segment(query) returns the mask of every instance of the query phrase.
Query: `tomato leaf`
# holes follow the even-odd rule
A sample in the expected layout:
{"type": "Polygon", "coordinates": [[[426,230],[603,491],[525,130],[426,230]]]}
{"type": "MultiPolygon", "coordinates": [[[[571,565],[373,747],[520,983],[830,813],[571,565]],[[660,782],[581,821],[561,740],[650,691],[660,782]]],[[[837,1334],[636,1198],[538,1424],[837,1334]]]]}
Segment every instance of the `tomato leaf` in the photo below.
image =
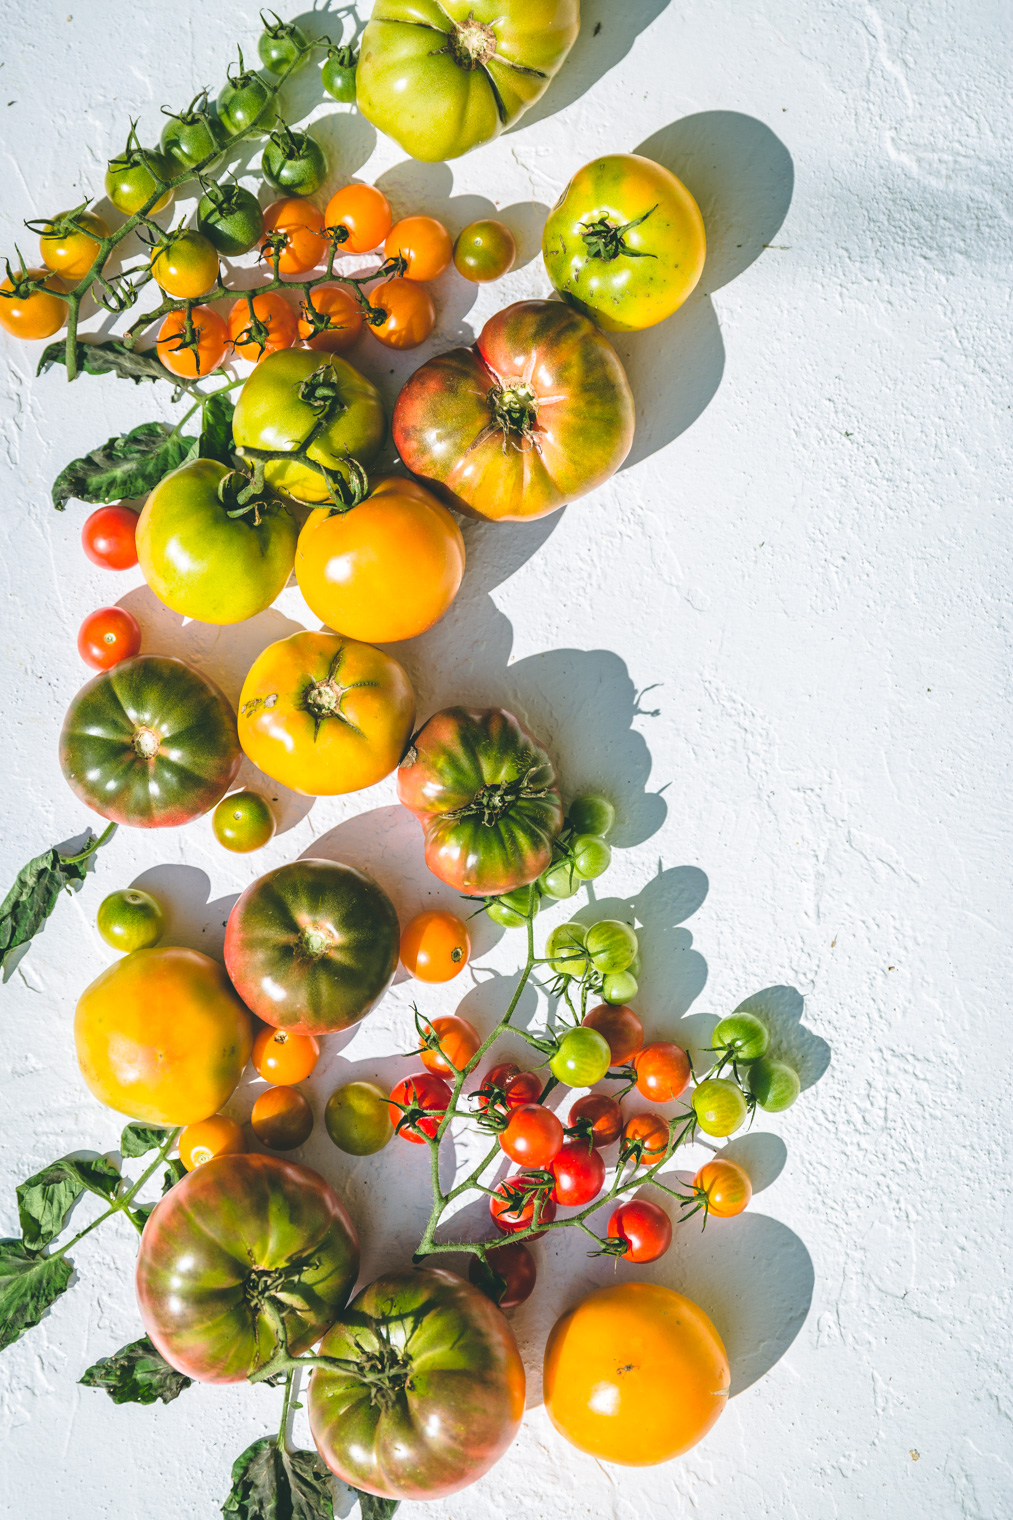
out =
{"type": "Polygon", "coordinates": [[[173,1158],[168,1161],[166,1170],[163,1176],[163,1196],[186,1175],[186,1169],[182,1161],[178,1158],[173,1158]]]}
{"type": "Polygon", "coordinates": [[[232,467],[234,445],[232,423],[235,407],[226,394],[218,393],[213,395],[204,403],[202,413],[202,428],[199,443],[199,457],[212,459],[232,467]]]}
{"type": "Polygon", "coordinates": [[[36,1250],[50,1243],[63,1228],[72,1207],[87,1189],[107,1199],[114,1197],[121,1179],[119,1171],[103,1158],[82,1161],[67,1157],[50,1164],[18,1186],[16,1190],[19,1215],[24,1243],[31,1250],[36,1250]]]}
{"type": "Polygon", "coordinates": [[[56,509],[62,511],[71,497],[89,503],[105,503],[146,494],[168,474],[183,464],[196,442],[191,438],[173,434],[166,423],[154,422],[139,425],[124,435],[117,435],[85,456],[71,461],[60,473],[52,487],[52,500],[56,509]]]}
{"type": "MultiPolygon", "coordinates": [[[[165,380],[175,385],[179,384],[178,378],[163,366],[153,351],[140,351],[129,348],[119,340],[112,339],[96,342],[78,341],[76,345],[78,371],[93,375],[115,374],[139,384],[145,381],[165,380]]],[[[36,373],[40,376],[56,364],[66,364],[66,340],[58,340],[46,346],[40,358],[36,373]]]]}
{"type": "Polygon", "coordinates": [[[361,1520],[390,1520],[398,1508],[400,1501],[382,1498],[350,1487],[350,1491],[359,1499],[361,1520]]]}
{"type": "Polygon", "coordinates": [[[222,1507],[222,1513],[226,1520],[334,1520],[331,1472],[316,1453],[305,1451],[288,1452],[279,1450],[275,1437],[265,1437],[256,1441],[241,1454],[232,1467],[232,1488],[222,1507]]]}
{"type": "Polygon", "coordinates": [[[9,961],[20,948],[27,945],[42,928],[55,907],[63,888],[84,880],[93,854],[115,831],[114,825],[97,838],[89,832],[87,847],[73,857],[64,856],[54,847],[32,860],[21,869],[13,885],[0,905],[0,969],[7,970],[9,961]]]}
{"type": "Polygon", "coordinates": [[[68,1257],[46,1257],[26,1247],[22,1240],[0,1239],[0,1350],[14,1343],[23,1332],[38,1324],[45,1312],[67,1288],[74,1267],[68,1257]]]}
{"type": "Polygon", "coordinates": [[[131,1122],[122,1131],[120,1145],[121,1154],[125,1158],[136,1158],[160,1147],[166,1139],[166,1128],[142,1124],[138,1122],[131,1122]]]}
{"type": "Polygon", "coordinates": [[[111,1356],[100,1361],[87,1369],[78,1382],[84,1386],[104,1389],[116,1404],[131,1403],[149,1405],[159,1400],[164,1404],[171,1402],[186,1388],[192,1385],[192,1380],[171,1367],[160,1354],[147,1336],[121,1348],[111,1356]]]}

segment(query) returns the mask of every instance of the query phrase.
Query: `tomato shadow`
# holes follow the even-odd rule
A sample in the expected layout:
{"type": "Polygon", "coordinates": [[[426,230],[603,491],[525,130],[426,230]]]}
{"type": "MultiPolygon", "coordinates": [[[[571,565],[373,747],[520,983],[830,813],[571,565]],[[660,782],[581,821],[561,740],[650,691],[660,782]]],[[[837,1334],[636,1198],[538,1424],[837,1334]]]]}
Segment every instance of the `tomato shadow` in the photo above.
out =
{"type": "Polygon", "coordinates": [[[803,1090],[815,1085],[825,1073],[831,1062],[831,1048],[827,1041],[804,1026],[801,1021],[804,1011],[804,997],[795,987],[775,985],[752,994],[739,1004],[734,1012],[749,1012],[763,1019],[771,1033],[770,1055],[784,1060],[796,1070],[803,1090]]]}
{"type": "Polygon", "coordinates": [[[712,1149],[716,1158],[735,1162],[748,1174],[754,1195],[768,1188],[781,1175],[787,1160],[787,1148],[781,1137],[771,1132],[750,1131],[733,1137],[722,1146],[710,1146],[702,1135],[698,1135],[697,1143],[712,1149]]]}
{"type": "Polygon", "coordinates": [[[226,921],[239,895],[238,891],[212,901],[210,877],[202,868],[178,863],[163,863],[144,870],[131,882],[131,886],[150,892],[161,903],[167,923],[160,944],[199,950],[221,962],[226,921]]]}

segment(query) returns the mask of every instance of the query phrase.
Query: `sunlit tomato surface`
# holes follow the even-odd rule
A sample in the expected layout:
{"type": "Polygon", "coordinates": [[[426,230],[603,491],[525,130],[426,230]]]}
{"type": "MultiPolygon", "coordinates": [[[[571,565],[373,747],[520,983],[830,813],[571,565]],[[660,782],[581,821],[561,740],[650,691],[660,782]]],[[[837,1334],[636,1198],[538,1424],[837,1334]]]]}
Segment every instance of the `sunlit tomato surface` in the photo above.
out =
{"type": "Polygon", "coordinates": [[[383,1148],[395,1133],[390,1120],[388,1094],[372,1083],[359,1080],[339,1086],[330,1096],[325,1109],[325,1123],[329,1137],[336,1146],[347,1154],[359,1156],[373,1154],[383,1148]]]}
{"type": "Polygon", "coordinates": [[[420,345],[431,333],[435,325],[436,311],[432,297],[426,287],[406,278],[392,278],[371,291],[369,297],[371,307],[386,314],[382,323],[369,323],[369,333],[385,346],[395,349],[411,349],[420,345]]]}
{"type": "Polygon", "coordinates": [[[442,1078],[427,1071],[402,1080],[391,1092],[389,1102],[389,1118],[399,1137],[414,1144],[424,1144],[426,1135],[434,1139],[443,1114],[450,1105],[451,1089],[442,1078]],[[411,1109],[435,1111],[408,1121],[406,1115],[411,1109]]]}
{"type": "Polygon", "coordinates": [[[420,1051],[422,1062],[430,1072],[445,1077],[452,1077],[465,1068],[480,1047],[481,1037],[469,1020],[457,1015],[445,1015],[431,1019],[428,1028],[439,1040],[439,1048],[435,1049],[422,1045],[420,1051]]]}
{"type": "Polygon", "coordinates": [[[114,949],[124,953],[154,947],[165,933],[166,921],[162,907],[152,895],[140,889],[131,888],[115,891],[104,898],[96,914],[96,927],[103,940],[114,949]]]}
{"type": "Polygon", "coordinates": [[[154,1124],[191,1124],[217,1113],[230,1097],[248,1060],[253,1036],[249,1013],[236,994],[223,968],[204,954],[184,948],[160,947],[135,951],[112,964],[83,991],[77,1005],[74,1030],[78,1061],[84,1081],[98,1101],[135,1119],[154,1124]]]}
{"type": "Polygon", "coordinates": [[[67,303],[51,292],[65,289],[63,281],[44,267],[18,271],[16,279],[6,278],[0,283],[0,325],[12,335],[24,339],[41,339],[52,336],[65,325],[67,318],[67,303]],[[19,294],[19,288],[25,280],[38,280],[46,282],[43,288],[19,294]]]}
{"type": "Polygon", "coordinates": [[[417,482],[394,476],[379,479],[366,499],[344,513],[321,508],[311,513],[300,534],[296,552],[296,577],[305,600],[317,617],[336,631],[369,642],[390,643],[417,636],[435,624],[449,608],[460,587],[466,565],[463,534],[447,508],[417,482]]]}
{"type": "Polygon", "coordinates": [[[663,1103],[679,1097],[688,1085],[691,1071],[688,1055],[684,1049],[672,1042],[653,1042],[642,1047],[633,1057],[633,1065],[637,1075],[636,1090],[644,1097],[655,1103],[663,1103]]]}
{"type": "Polygon", "coordinates": [[[567,1121],[568,1131],[576,1127],[581,1131],[577,1139],[589,1138],[591,1143],[598,1148],[613,1144],[619,1139],[623,1126],[622,1111],[617,1101],[606,1094],[589,1093],[575,1102],[570,1108],[567,1121]]]}
{"type": "Polygon", "coordinates": [[[556,1216],[556,1202],[551,1192],[539,1178],[521,1174],[515,1174],[503,1179],[496,1187],[489,1201],[490,1213],[494,1224],[503,1234],[513,1234],[525,1231],[537,1224],[550,1223],[556,1216]]]}
{"type": "Polygon", "coordinates": [[[633,1009],[624,1004],[612,1004],[603,1003],[589,1010],[581,1022],[586,1026],[595,1029],[604,1036],[610,1048],[612,1067],[622,1066],[631,1060],[643,1046],[643,1024],[633,1009]]]}
{"type": "Polygon", "coordinates": [[[545,1348],[543,1385],[546,1410],[555,1428],[577,1448],[607,1462],[633,1466],[655,1465],[690,1450],[711,1428],[726,1407],[731,1372],[724,1346],[709,1317],[695,1303],[671,1289],[643,1281],[598,1289],[562,1316],[552,1329],[545,1348]]]}
{"type": "Polygon", "coordinates": [[[319,1060],[320,1049],[318,1040],[312,1035],[300,1035],[267,1025],[259,1031],[255,1038],[252,1053],[252,1061],[257,1074],[270,1083],[287,1086],[303,1080],[311,1074],[319,1060]]]}
{"type": "Polygon", "coordinates": [[[307,1098],[299,1089],[289,1086],[270,1087],[256,1098],[250,1118],[251,1127],[260,1143],[272,1150],[285,1151],[297,1148],[307,1141],[313,1129],[313,1114],[307,1098]]]}
{"type": "Polygon", "coordinates": [[[369,185],[351,184],[336,192],[329,201],[324,216],[324,223],[327,228],[343,229],[346,235],[335,240],[338,252],[348,254],[363,254],[371,251],[383,242],[392,226],[392,215],[390,205],[382,192],[369,185]]]}
{"type": "Polygon", "coordinates": [[[209,374],[220,366],[224,359],[228,348],[228,329],[222,317],[210,307],[196,306],[190,311],[192,332],[187,334],[187,314],[183,311],[171,312],[161,325],[156,343],[156,349],[160,362],[174,374],[186,378],[194,378],[209,374]]]}
{"type": "Polygon", "coordinates": [[[537,1274],[535,1260],[525,1243],[508,1242],[489,1248],[486,1253],[487,1266],[502,1279],[502,1286],[495,1284],[482,1269],[481,1258],[472,1254],[469,1265],[469,1280],[495,1302],[505,1312],[517,1307],[529,1298],[535,1286],[537,1274]]]}
{"type": "Polygon", "coordinates": [[[61,213],[50,222],[40,238],[40,251],[44,265],[68,280],[77,282],[89,272],[99,252],[99,240],[109,236],[109,228],[102,218],[95,213],[84,208],[61,213]]]}
{"type": "Polygon", "coordinates": [[[386,261],[398,256],[406,260],[405,278],[414,281],[431,281],[448,269],[453,253],[453,245],[445,227],[437,219],[423,215],[403,218],[392,227],[384,242],[384,256],[386,261]]]}
{"type": "Polygon", "coordinates": [[[586,1141],[568,1141],[560,1150],[549,1166],[554,1178],[553,1198],[559,1205],[579,1207],[591,1202],[603,1189],[605,1177],[605,1164],[598,1150],[587,1146],[586,1141]]]}
{"type": "Polygon", "coordinates": [[[242,1128],[235,1120],[224,1115],[217,1115],[185,1127],[180,1134],[178,1144],[180,1159],[188,1172],[222,1155],[245,1154],[247,1147],[242,1128]]]}
{"type": "Polygon", "coordinates": [[[427,910],[414,916],[402,931],[399,954],[402,965],[417,980],[432,983],[443,983],[456,977],[468,962],[471,946],[470,937],[466,924],[456,915],[444,910],[427,910]]]}
{"type": "Polygon", "coordinates": [[[235,853],[248,853],[263,847],[275,834],[277,825],[275,817],[267,800],[259,793],[247,789],[229,795],[219,803],[213,814],[212,825],[216,839],[223,847],[235,853]]]}
{"type": "Polygon", "coordinates": [[[519,1165],[536,1169],[547,1168],[561,1150],[564,1143],[563,1126],[554,1112],[538,1104],[528,1104],[513,1109],[506,1128],[499,1133],[500,1145],[508,1157],[519,1165]]]}
{"type": "Polygon", "coordinates": [[[278,271],[283,275],[297,275],[307,272],[323,262],[327,245],[323,232],[323,214],[310,202],[297,196],[274,202],[264,210],[264,227],[265,237],[261,249],[262,260],[273,268],[276,255],[278,271]]]}
{"type": "Polygon", "coordinates": [[[408,745],[415,713],[414,695],[406,673],[393,657],[364,643],[328,633],[300,632],[272,644],[257,657],[244,682],[240,698],[239,737],[243,750],[265,774],[303,794],[319,796],[350,793],[374,784],[396,768],[408,745]]]}
{"type": "Polygon", "coordinates": [[[112,606],[98,609],[86,617],[80,627],[77,639],[78,651],[83,661],[95,670],[108,670],[123,660],[138,655],[141,643],[141,631],[136,619],[124,608],[112,606]]]}
{"type": "Polygon", "coordinates": [[[218,255],[210,241],[199,232],[185,230],[171,235],[166,244],[161,244],[152,251],[150,263],[154,279],[166,294],[176,299],[196,299],[206,294],[217,281],[219,270],[218,255]]]}
{"type": "Polygon", "coordinates": [[[281,291],[270,291],[252,297],[252,315],[250,310],[251,300],[244,297],[236,301],[230,309],[228,323],[229,340],[237,356],[258,364],[275,353],[291,348],[298,336],[298,323],[295,311],[281,291]]]}
{"type": "Polygon", "coordinates": [[[730,1135],[740,1128],[746,1117],[748,1108],[745,1096],[737,1083],[725,1078],[707,1078],[695,1087],[691,1099],[698,1127],[706,1134],[714,1137],[723,1138],[730,1135]]]}
{"type": "Polygon", "coordinates": [[[510,270],[516,258],[516,242],[509,228],[497,219],[485,219],[469,224],[458,236],[454,245],[454,263],[457,270],[463,277],[474,283],[486,283],[500,278],[510,270]]]}
{"type": "Polygon", "coordinates": [[[95,564],[107,569],[122,570],[130,568],[137,563],[136,539],[137,513],[121,505],[100,506],[86,519],[81,532],[82,546],[87,557],[95,564]]]}
{"type": "Polygon", "coordinates": [[[663,1156],[668,1146],[671,1132],[667,1123],[656,1114],[644,1113],[631,1116],[626,1122],[622,1134],[624,1152],[629,1148],[634,1155],[638,1155],[640,1164],[651,1165],[663,1156]]]}
{"type": "Polygon", "coordinates": [[[632,1199],[618,1206],[609,1219],[607,1235],[625,1242],[626,1248],[621,1259],[630,1263],[643,1264],[657,1260],[669,1250],[672,1239],[672,1226],[668,1214],[659,1206],[647,1199],[632,1199]]]}
{"type": "Polygon", "coordinates": [[[693,1186],[698,1195],[703,1194],[706,1201],[707,1212],[721,1218],[735,1217],[746,1208],[752,1196],[752,1185],[748,1174],[736,1162],[719,1158],[705,1164],[693,1179],[693,1186]]]}
{"type": "Polygon", "coordinates": [[[227,1155],[209,1161],[188,1174],[159,1202],[145,1226],[138,1257],[136,1285],[143,1326],[163,1357],[178,1370],[205,1383],[240,1382],[270,1359],[278,1344],[263,1303],[268,1302],[283,1316],[291,1354],[300,1355],[318,1340],[344,1306],[359,1270],[359,1245],[354,1225],[332,1188],[313,1171],[270,1155],[227,1155]]]}
{"type": "Polygon", "coordinates": [[[325,352],[340,353],[354,345],[363,328],[363,315],[361,306],[346,288],[336,285],[315,286],[301,304],[298,328],[299,338],[312,350],[325,352]]]}

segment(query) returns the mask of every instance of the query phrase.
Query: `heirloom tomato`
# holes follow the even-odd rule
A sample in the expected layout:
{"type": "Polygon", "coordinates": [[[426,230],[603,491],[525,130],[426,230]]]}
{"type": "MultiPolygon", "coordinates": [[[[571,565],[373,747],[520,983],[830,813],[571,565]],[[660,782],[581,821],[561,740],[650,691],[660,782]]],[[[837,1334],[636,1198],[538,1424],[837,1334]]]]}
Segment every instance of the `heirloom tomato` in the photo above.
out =
{"type": "Polygon", "coordinates": [[[470,937],[466,924],[456,915],[444,910],[427,910],[413,917],[402,931],[399,954],[400,960],[410,975],[423,982],[444,983],[456,977],[468,962],[471,946],[470,937]]]}
{"type": "Polygon", "coordinates": [[[265,209],[263,219],[265,234],[277,235],[265,238],[261,252],[262,259],[272,267],[277,256],[279,273],[283,275],[301,274],[311,270],[323,261],[328,246],[323,234],[323,215],[313,204],[299,197],[291,197],[274,202],[265,209]]]}
{"type": "Polygon", "coordinates": [[[333,630],[364,641],[386,643],[416,637],[442,618],[458,592],[465,570],[465,548],[462,533],[448,509],[424,487],[409,479],[386,476],[374,485],[367,499],[344,511],[325,507],[312,511],[299,535],[295,565],[299,587],[312,612],[333,630]]]}
{"type": "Polygon", "coordinates": [[[690,1449],[709,1431],[726,1406],[731,1373],[724,1347],[711,1319],[691,1300],[668,1288],[644,1281],[597,1289],[561,1317],[551,1331],[545,1348],[543,1385],[546,1410],[553,1425],[575,1447],[600,1459],[621,1465],[644,1466],[664,1462],[690,1449]]]}
{"type": "Polygon", "coordinates": [[[434,1046],[420,1041],[420,1054],[423,1063],[430,1072],[445,1077],[454,1077],[468,1065],[480,1047],[482,1039],[470,1021],[458,1015],[443,1015],[435,1018],[426,1026],[428,1034],[438,1042],[434,1046]]]}
{"type": "Polygon", "coordinates": [[[225,1155],[197,1167],[166,1193],[149,1217],[140,1244],[136,1277],[137,1298],[145,1330],[165,1360],[189,1377],[209,1383],[241,1382],[271,1359],[277,1347],[276,1333],[264,1307],[269,1304],[284,1322],[290,1354],[301,1355],[327,1330],[346,1303],[358,1272],[359,1246],[355,1228],[339,1198],[320,1175],[302,1166],[264,1155],[225,1155]]]}
{"type": "Polygon", "coordinates": [[[356,76],[356,99],[361,112],[414,158],[431,163],[456,157],[488,141],[515,122],[542,95],[575,41],[580,27],[580,0],[436,0],[378,0],[362,36],[356,76]]]}
{"type": "Polygon", "coordinates": [[[586,1026],[595,1029],[605,1037],[610,1049],[612,1067],[619,1067],[629,1062],[643,1046],[643,1024],[634,1010],[623,1004],[601,1004],[588,1011],[581,1022],[586,1026]]]}
{"type": "Polygon", "coordinates": [[[260,1143],[273,1150],[292,1150],[304,1144],[312,1132],[314,1120],[311,1108],[304,1094],[292,1086],[271,1086],[258,1096],[254,1104],[250,1119],[251,1127],[260,1143]]]}
{"type": "Polygon", "coordinates": [[[503,1312],[480,1291],[455,1274],[438,1268],[390,1272],[362,1291],[324,1337],[319,1354],[339,1360],[342,1368],[317,1367],[311,1376],[308,1402],[311,1433],[324,1462],[346,1483],[363,1492],[399,1501],[441,1499],[477,1480],[503,1455],[518,1431],[525,1403],[525,1372],[515,1340],[503,1312]]]}
{"type": "Polygon", "coordinates": [[[541,517],[596,488],[613,475],[630,451],[634,428],[634,401],[624,369],[611,345],[588,318],[558,302],[530,300],[511,305],[487,321],[473,348],[456,348],[430,359],[411,376],[397,397],[392,434],[402,460],[414,474],[437,487],[451,504],[467,515],[516,522],[541,517]]]}
{"type": "Polygon", "coordinates": [[[451,1088],[443,1078],[430,1072],[424,1072],[403,1080],[392,1089],[388,1103],[389,1120],[399,1138],[413,1144],[424,1144],[427,1138],[434,1139],[451,1100],[451,1088]],[[409,1120],[411,1110],[424,1112],[409,1120]]]}
{"type": "Polygon", "coordinates": [[[322,859],[301,859],[270,871],[247,887],[230,912],[223,947],[226,967],[240,997],[265,1023],[294,1034],[313,1036],[347,1028],[366,1015],[386,990],[397,966],[399,927],[393,904],[375,881],[350,866],[322,859]]]}
{"type": "Polygon", "coordinates": [[[528,1299],[534,1289],[537,1273],[534,1258],[525,1243],[506,1242],[502,1245],[487,1247],[484,1270],[482,1261],[477,1254],[471,1256],[469,1267],[469,1280],[505,1311],[515,1308],[528,1299]],[[491,1279],[490,1270],[502,1279],[502,1288],[491,1279]]]}
{"type": "Polygon", "coordinates": [[[50,337],[66,324],[68,310],[67,303],[51,292],[65,290],[65,285],[61,278],[45,269],[22,269],[0,282],[0,325],[15,337],[29,340],[50,337]],[[31,289],[30,285],[39,281],[38,288],[31,289]]]}
{"type": "MultiPolygon", "coordinates": [[[[287,454],[305,447],[311,461],[348,479],[347,455],[353,456],[363,468],[372,462],[383,440],[386,425],[382,402],[376,388],[340,356],[288,349],[266,356],[241,389],[233,420],[233,434],[239,453],[256,460],[258,450],[287,454]]],[[[303,502],[314,504],[330,500],[327,482],[317,470],[297,460],[270,459],[265,466],[267,484],[303,502]]]]}
{"type": "Polygon", "coordinates": [[[645,1264],[658,1259],[668,1251],[672,1240],[672,1226],[669,1217],[661,1207],[647,1199],[633,1199],[622,1203],[609,1218],[607,1235],[624,1243],[623,1260],[638,1264],[645,1264]]]}
{"type": "Polygon", "coordinates": [[[96,676],[79,691],[68,708],[60,738],[60,763],[70,787],[89,807],[114,822],[143,827],[177,826],[204,814],[217,804],[234,780],[242,758],[237,738],[235,714],[217,686],[179,659],[156,656],[136,656],[96,676]]]}
{"type": "Polygon", "coordinates": [[[280,291],[268,291],[237,300],[230,309],[228,322],[229,340],[236,355],[258,365],[276,353],[289,349],[296,341],[298,329],[297,317],[292,307],[280,291]]]}
{"type": "Polygon", "coordinates": [[[333,353],[343,352],[354,344],[362,330],[363,324],[362,308],[348,290],[338,285],[321,285],[309,291],[301,304],[298,329],[300,339],[312,350],[333,353]]]}
{"type": "Polygon", "coordinates": [[[170,313],[160,327],[156,343],[156,350],[160,361],[170,372],[184,378],[196,378],[212,372],[223,362],[228,348],[228,329],[222,317],[209,306],[195,306],[190,309],[191,334],[187,333],[187,311],[179,310],[170,313]]]}
{"type": "Polygon", "coordinates": [[[342,254],[362,254],[371,251],[384,241],[393,224],[390,204],[380,190],[368,185],[350,184],[335,193],[328,202],[324,219],[326,228],[342,230],[345,236],[335,236],[336,247],[342,254]]]}
{"type": "Polygon", "coordinates": [[[86,555],[95,565],[114,570],[122,570],[130,568],[137,563],[136,542],[137,513],[125,506],[114,504],[100,507],[90,514],[83,526],[81,536],[82,546],[86,555]]]}
{"type": "Polygon", "coordinates": [[[683,304],[699,281],[705,261],[706,245],[704,225],[697,203],[685,185],[661,165],[636,154],[614,154],[597,159],[577,172],[548,216],[543,233],[543,257],[551,282],[566,301],[608,330],[626,332],[647,328],[665,319],[683,304]]]}
{"type": "Polygon", "coordinates": [[[326,1105],[324,1117],[328,1134],[333,1143],[346,1154],[365,1155],[376,1153],[388,1143],[393,1133],[393,1126],[390,1121],[388,1095],[374,1084],[359,1080],[342,1085],[332,1093],[326,1105]]]}
{"type": "Polygon", "coordinates": [[[452,257],[453,245],[445,227],[437,219],[427,216],[412,216],[401,220],[392,227],[384,242],[384,257],[386,261],[400,256],[406,264],[405,276],[412,281],[431,281],[447,270],[452,257]]]}
{"type": "Polygon", "coordinates": [[[424,830],[426,863],[436,876],[465,895],[497,895],[534,881],[551,859],[553,840],[562,828],[563,814],[554,767],[548,755],[512,715],[499,708],[476,710],[448,708],[432,716],[416,735],[397,772],[399,800],[416,816],[424,830]]]}
{"type": "Polygon", "coordinates": [[[243,516],[229,515],[238,509],[236,491],[247,483],[245,477],[213,459],[197,459],[169,474],[151,491],[139,518],[136,539],[139,562],[149,587],[166,606],[184,616],[216,625],[240,622],[270,607],[292,572],[298,532],[289,508],[269,496],[253,505],[243,516]]]}
{"type": "Polygon", "coordinates": [[[371,308],[384,314],[382,322],[369,322],[369,332],[376,340],[393,349],[411,349],[417,347],[429,337],[435,325],[436,311],[432,297],[426,287],[407,278],[392,278],[372,290],[369,297],[371,308]]]}
{"type": "Polygon", "coordinates": [[[486,283],[500,278],[508,272],[515,262],[517,250],[513,234],[505,224],[495,219],[484,219],[470,224],[458,236],[454,245],[453,259],[456,269],[465,278],[474,283],[486,283]]]}
{"type": "Polygon", "coordinates": [[[240,697],[239,736],[244,751],[265,774],[297,791],[313,796],[343,794],[371,786],[395,769],[408,746],[415,710],[414,694],[404,669],[389,655],[369,645],[328,633],[301,632],[272,644],[257,657],[245,680],[240,697]]]}
{"type": "Polygon", "coordinates": [[[141,643],[141,631],[136,619],[124,608],[114,606],[100,608],[86,617],[79,630],[77,638],[78,651],[83,661],[95,670],[107,670],[126,659],[138,655],[141,643]]]}
{"type": "Polygon", "coordinates": [[[111,1108],[148,1124],[187,1125],[214,1115],[230,1097],[249,1058],[252,1045],[251,1019],[221,966],[200,952],[174,946],[133,951],[109,967],[84,990],[77,1004],[74,1029],[78,1061],[83,1078],[94,1096],[111,1108]]]}
{"type": "Polygon", "coordinates": [[[47,267],[71,282],[77,282],[89,272],[99,252],[99,241],[109,236],[109,228],[101,217],[82,206],[70,211],[61,213],[48,223],[40,238],[40,250],[43,262],[47,267]]]}

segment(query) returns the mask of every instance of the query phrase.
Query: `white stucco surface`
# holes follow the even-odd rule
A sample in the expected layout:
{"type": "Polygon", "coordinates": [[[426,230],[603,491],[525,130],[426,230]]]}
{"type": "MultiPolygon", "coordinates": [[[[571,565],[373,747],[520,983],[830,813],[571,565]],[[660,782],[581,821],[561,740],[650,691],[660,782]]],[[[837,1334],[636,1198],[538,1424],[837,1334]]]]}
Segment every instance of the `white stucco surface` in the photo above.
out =
{"type": "MultiPolygon", "coordinates": [[[[585,29],[563,73],[517,131],[450,165],[414,165],[347,107],[313,107],[338,183],[353,176],[381,183],[399,212],[430,211],[456,231],[494,206],[519,236],[523,263],[500,284],[477,290],[449,272],[438,283],[439,328],[424,349],[394,358],[366,337],[352,357],[392,398],[426,355],[472,336],[500,305],[550,291],[537,252],[540,221],[573,170],[599,152],[643,148],[680,174],[701,201],[711,245],[701,288],[673,320],[621,342],[640,416],[631,462],[602,490],[532,528],[469,526],[466,584],[442,625],[398,651],[417,686],[421,716],[456,700],[513,707],[554,750],[567,788],[600,785],[619,805],[615,862],[600,891],[637,911],[645,952],[639,1007],[650,1034],[704,1044],[714,1017],[761,992],[780,1046],[801,1063],[804,1090],[796,1107],[732,1143],[758,1190],[742,1219],[678,1227],[672,1252],[641,1275],[682,1289],[706,1308],[727,1341],[735,1396],[708,1439],[680,1461],[646,1471],[606,1467],[563,1444],[540,1406],[540,1352],[555,1315],[614,1269],[566,1231],[541,1244],[537,1293],[513,1318],[529,1372],[529,1409],[516,1444],[488,1477],[456,1498],[401,1511],[436,1520],[812,1517],[998,1520],[1013,1513],[1009,1379],[1009,895],[1008,888],[1009,284],[1012,259],[1008,8],[998,0],[757,0],[585,0],[585,29]]],[[[77,626],[92,607],[119,600],[141,620],[147,651],[185,654],[235,696],[254,654],[312,619],[293,584],[270,612],[234,629],[186,625],[155,602],[138,573],[93,568],[78,545],[83,505],[52,511],[49,484],[67,461],[143,420],[180,415],[154,387],[34,372],[38,345],[0,344],[0,561],[3,699],[0,894],[28,858],[93,822],[62,781],[55,748],[64,707],[87,674],[74,649],[77,626]]],[[[310,852],[363,864],[388,888],[402,916],[455,897],[424,870],[419,834],[388,780],[367,793],[312,803],[277,788],[282,831],[258,857],[227,856],[204,819],[178,831],[121,831],[0,990],[0,1235],[16,1233],[15,1184],[57,1155],[114,1151],[121,1121],[89,1097],[76,1068],[70,1029],[77,994],[111,959],[93,924],[103,894],[136,881],[163,896],[173,942],[219,952],[227,908],[260,871],[310,852]]],[[[76,1382],[87,1365],[137,1336],[130,1226],[116,1222],[76,1249],[77,1280],[44,1321],[0,1357],[0,1515],[19,1520],[213,1520],[227,1491],[231,1460],[277,1422],[276,1390],[192,1388],[167,1408],[120,1407],[76,1382]]],[[[255,53],[256,6],[220,1],[2,0],[0,248],[33,250],[21,221],[94,196],[132,116],[152,141],[163,102],[184,105],[202,84],[218,86],[237,40],[255,53]]],[[[352,1037],[333,1037],[309,1086],[318,1128],[301,1154],[341,1190],[364,1235],[363,1281],[408,1257],[426,1216],[426,1156],[400,1142],[356,1164],[330,1146],[320,1118],[327,1094],[351,1073],[391,1082],[406,1072],[412,995],[425,1012],[463,1010],[489,1029],[517,959],[517,940],[478,920],[473,967],[442,991],[400,982],[352,1037]]],[[[245,1081],[229,1110],[247,1116],[258,1084],[245,1081]]]]}

